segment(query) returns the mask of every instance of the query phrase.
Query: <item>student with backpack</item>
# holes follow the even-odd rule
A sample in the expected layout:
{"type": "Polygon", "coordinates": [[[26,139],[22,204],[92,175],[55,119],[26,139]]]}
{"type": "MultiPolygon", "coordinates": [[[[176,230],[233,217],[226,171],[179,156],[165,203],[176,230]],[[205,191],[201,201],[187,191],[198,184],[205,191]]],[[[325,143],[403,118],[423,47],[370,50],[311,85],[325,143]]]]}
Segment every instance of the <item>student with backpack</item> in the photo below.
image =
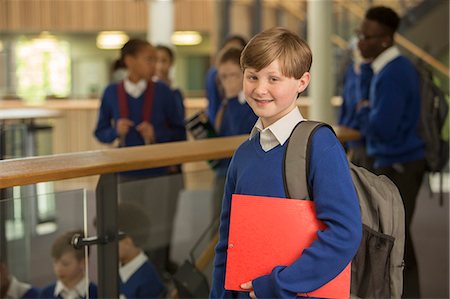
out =
{"type": "Polygon", "coordinates": [[[233,157],[228,170],[220,220],[219,241],[216,247],[211,298],[251,297],[256,298],[285,298],[296,297],[296,293],[307,293],[320,287],[332,279],[344,269],[352,259],[360,245],[362,229],[360,210],[356,193],[352,181],[346,156],[340,143],[329,128],[320,128],[313,134],[310,169],[307,180],[312,189],[312,195],[316,208],[317,217],[329,227],[318,233],[318,237],[306,251],[292,265],[275,267],[271,273],[260,277],[256,277],[251,281],[243,281],[241,287],[247,290],[251,293],[229,291],[224,288],[232,194],[254,195],[286,198],[283,179],[283,160],[290,134],[298,123],[304,120],[296,104],[297,96],[304,91],[309,84],[312,56],[309,46],[297,35],[283,28],[272,28],[256,35],[243,50],[241,57],[241,68],[244,73],[244,92],[246,100],[259,118],[252,131],[249,139],[238,148],[233,157]]]}
{"type": "Polygon", "coordinates": [[[424,143],[419,134],[418,126],[421,106],[419,77],[414,66],[405,56],[401,55],[398,49],[394,44],[394,35],[400,23],[400,19],[396,13],[388,7],[379,6],[371,8],[367,11],[358,33],[359,42],[358,46],[363,58],[372,60],[373,77],[371,81],[369,99],[359,103],[358,119],[362,133],[366,137],[367,153],[374,159],[373,172],[386,175],[395,183],[399,190],[404,202],[406,231],[404,298],[420,298],[418,271],[412,240],[410,234],[410,227],[414,213],[417,195],[420,188],[425,171],[425,148],[424,143]]]}

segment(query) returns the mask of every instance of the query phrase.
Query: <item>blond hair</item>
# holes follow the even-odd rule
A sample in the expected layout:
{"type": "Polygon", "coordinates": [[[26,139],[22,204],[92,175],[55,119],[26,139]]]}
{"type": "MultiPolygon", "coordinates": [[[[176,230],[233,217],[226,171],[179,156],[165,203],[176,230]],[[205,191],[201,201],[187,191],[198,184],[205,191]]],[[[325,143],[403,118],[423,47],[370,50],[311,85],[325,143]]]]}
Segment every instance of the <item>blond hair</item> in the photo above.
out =
{"type": "Polygon", "coordinates": [[[65,253],[70,252],[74,253],[75,258],[79,261],[83,260],[85,257],[85,252],[84,248],[78,248],[80,249],[75,248],[72,244],[72,239],[74,235],[79,235],[82,237],[84,236],[84,232],[81,230],[76,230],[72,231],[68,231],[57,237],[52,245],[51,251],[51,255],[55,260],[59,260],[65,253]]]}
{"type": "Polygon", "coordinates": [[[240,63],[242,70],[249,68],[253,68],[259,71],[272,63],[273,61],[278,60],[282,74],[287,77],[292,77],[296,79],[300,79],[304,73],[310,70],[312,62],[312,53],[307,43],[296,34],[282,27],[275,27],[264,31],[254,36],[249,42],[241,54],[240,63]]]}

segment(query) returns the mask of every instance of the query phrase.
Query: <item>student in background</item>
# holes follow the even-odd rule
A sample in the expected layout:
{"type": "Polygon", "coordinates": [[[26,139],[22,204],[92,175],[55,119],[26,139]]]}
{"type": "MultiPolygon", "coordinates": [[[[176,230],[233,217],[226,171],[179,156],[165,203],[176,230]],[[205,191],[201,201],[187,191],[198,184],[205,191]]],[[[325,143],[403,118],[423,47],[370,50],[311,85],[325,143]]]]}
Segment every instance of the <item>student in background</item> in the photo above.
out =
{"type": "Polygon", "coordinates": [[[405,209],[405,231],[406,235],[405,246],[404,298],[420,298],[418,268],[413,245],[410,234],[410,229],[418,194],[425,171],[425,149],[423,140],[419,137],[418,130],[420,111],[420,86],[418,74],[414,66],[399,50],[394,44],[394,35],[400,23],[400,19],[396,12],[387,7],[379,6],[370,8],[367,12],[359,30],[358,36],[359,40],[358,46],[363,58],[370,60],[373,73],[373,77],[371,81],[369,98],[358,104],[359,110],[357,115],[361,130],[366,137],[367,153],[374,159],[373,172],[385,175],[393,181],[398,188],[402,197],[405,209]]]}
{"type": "MultiPolygon", "coordinates": [[[[180,113],[179,104],[172,91],[165,83],[158,81],[154,82],[150,79],[155,75],[156,51],[154,47],[146,41],[138,39],[131,39],[121,48],[121,59],[126,66],[128,75],[123,81],[112,83],[106,87],[102,99],[96,128],[94,134],[100,142],[107,143],[118,141],[120,147],[136,146],[186,140],[186,134],[183,115],[180,113]]],[[[179,191],[183,188],[183,179],[179,165],[131,171],[120,174],[120,197],[131,198],[149,212],[154,223],[153,243],[157,248],[145,249],[161,273],[167,270],[172,273],[175,269],[169,261],[170,249],[170,244],[179,191]]]]}
{"type": "MultiPolygon", "coordinates": [[[[249,134],[257,119],[257,117],[246,101],[243,91],[243,74],[240,65],[240,58],[242,49],[233,47],[225,47],[219,54],[217,64],[218,78],[223,89],[224,96],[221,100],[220,107],[216,115],[215,124],[216,133],[220,137],[231,136],[236,135],[249,134]]],[[[227,170],[231,160],[230,158],[221,160],[215,169],[216,173],[216,177],[214,189],[214,217],[218,217],[220,212],[221,200],[223,196],[223,192],[227,170]]]]}
{"type": "MultiPolygon", "coordinates": [[[[343,102],[340,108],[340,112],[338,121],[338,125],[360,130],[360,127],[356,116],[357,112],[358,103],[363,100],[369,98],[370,81],[371,81],[373,74],[370,64],[363,60],[359,52],[356,39],[350,43],[349,49],[351,52],[351,60],[346,69],[344,77],[342,97],[343,102]]],[[[350,161],[356,165],[369,169],[371,169],[373,161],[366,153],[365,139],[363,135],[360,140],[346,142],[346,148],[350,161]]]]}
{"type": "Polygon", "coordinates": [[[6,262],[0,259],[0,298],[15,299],[31,299],[38,298],[39,291],[35,288],[29,284],[19,281],[15,276],[11,275],[6,262]]]}
{"type": "MultiPolygon", "coordinates": [[[[184,127],[184,119],[180,117],[177,107],[176,100],[172,92],[166,84],[151,81],[155,71],[156,51],[147,41],[136,39],[130,39],[121,50],[121,59],[127,67],[128,75],[125,80],[110,84],[105,90],[103,94],[96,128],[94,134],[100,142],[111,143],[118,139],[120,147],[186,140],[186,133],[184,127]],[[126,111],[122,110],[120,96],[123,92],[125,97],[123,105],[126,111]],[[146,97],[151,98],[146,102],[146,97]]],[[[136,172],[134,174],[144,173],[158,175],[168,173],[168,168],[156,168],[151,170],[136,172]]]]}
{"type": "Polygon", "coordinates": [[[324,222],[327,227],[312,244],[291,266],[276,266],[270,274],[257,277],[248,282],[243,281],[241,287],[248,290],[249,294],[226,291],[224,286],[232,194],[236,194],[278,197],[285,198],[283,175],[283,159],[286,148],[286,142],[297,123],[304,120],[296,104],[298,96],[305,90],[309,83],[312,54],[308,45],[297,35],[283,28],[273,28],[262,32],[253,37],[243,51],[241,57],[241,67],[244,72],[244,92],[246,100],[259,118],[248,139],[235,152],[228,170],[221,215],[220,236],[215,255],[211,298],[251,297],[256,298],[295,298],[297,293],[305,293],[316,289],[329,281],[342,271],[352,259],[360,244],[362,228],[359,204],[351,177],[345,152],[333,132],[325,127],[319,128],[312,137],[309,174],[307,178],[315,205],[318,219],[324,222]]]}
{"type": "Polygon", "coordinates": [[[174,65],[175,59],[175,55],[172,49],[166,46],[162,45],[156,45],[156,59],[155,76],[155,80],[159,80],[167,84],[172,90],[176,99],[177,104],[179,104],[180,113],[184,119],[185,116],[184,98],[182,93],[180,89],[173,86],[173,82],[170,76],[170,71],[174,65]]]}
{"type": "Polygon", "coordinates": [[[163,298],[166,290],[161,278],[154,266],[148,259],[143,251],[142,246],[146,244],[149,235],[150,221],[149,215],[137,205],[129,202],[120,202],[118,208],[118,227],[120,231],[126,234],[125,238],[119,241],[119,254],[120,266],[119,270],[120,280],[120,290],[121,298],[163,298]]]}
{"type": "Polygon", "coordinates": [[[89,282],[85,275],[86,270],[85,267],[85,248],[77,249],[71,244],[73,236],[77,234],[83,236],[83,231],[69,231],[59,236],[54,242],[52,246],[51,253],[53,260],[53,268],[57,281],[42,289],[39,298],[45,299],[54,298],[72,299],[76,298],[79,299],[87,297],[87,290],[89,293],[89,298],[97,298],[97,288],[95,284],[89,282]]]}
{"type": "MultiPolygon", "coordinates": [[[[206,95],[208,102],[208,107],[207,111],[208,113],[208,117],[211,123],[214,124],[217,111],[219,110],[224,91],[217,76],[217,68],[213,64],[207,72],[205,85],[206,95]]],[[[230,35],[225,41],[221,49],[223,50],[229,47],[234,47],[242,49],[246,46],[246,40],[242,37],[238,35],[230,35]]]]}

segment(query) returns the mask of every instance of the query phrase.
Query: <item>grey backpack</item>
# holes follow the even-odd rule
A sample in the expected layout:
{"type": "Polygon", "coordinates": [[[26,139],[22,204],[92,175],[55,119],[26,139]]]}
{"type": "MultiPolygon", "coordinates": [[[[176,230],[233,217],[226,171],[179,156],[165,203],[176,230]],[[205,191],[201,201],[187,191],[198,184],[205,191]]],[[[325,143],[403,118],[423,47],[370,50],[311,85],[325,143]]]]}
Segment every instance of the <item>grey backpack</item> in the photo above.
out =
{"type": "MultiPolygon", "coordinates": [[[[351,287],[351,298],[401,298],[403,282],[403,260],[405,231],[404,222],[404,206],[398,190],[394,184],[385,176],[378,176],[363,168],[350,164],[351,176],[358,195],[363,225],[363,234],[360,246],[352,262],[351,287]]],[[[291,198],[314,199],[307,181],[309,170],[309,162],[311,137],[319,127],[325,126],[334,132],[330,126],[323,123],[311,121],[302,121],[294,129],[289,139],[284,159],[283,171],[286,195],[291,198]]]]}

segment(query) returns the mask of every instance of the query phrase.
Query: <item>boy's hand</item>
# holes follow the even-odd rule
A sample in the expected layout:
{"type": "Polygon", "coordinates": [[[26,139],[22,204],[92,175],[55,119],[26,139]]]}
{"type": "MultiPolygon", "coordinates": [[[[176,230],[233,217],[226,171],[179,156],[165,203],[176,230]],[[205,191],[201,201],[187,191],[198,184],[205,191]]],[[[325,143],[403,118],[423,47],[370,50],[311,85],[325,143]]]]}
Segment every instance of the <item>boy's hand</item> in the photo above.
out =
{"type": "Polygon", "coordinates": [[[250,290],[251,290],[249,294],[250,297],[254,299],[256,299],[256,296],[253,289],[252,282],[253,281],[249,281],[249,282],[244,283],[239,286],[243,289],[250,290]]]}
{"type": "Polygon", "coordinates": [[[117,134],[120,138],[125,137],[125,136],[128,132],[130,127],[134,126],[134,122],[126,118],[121,118],[117,120],[116,125],[116,130],[117,134]]]}
{"type": "Polygon", "coordinates": [[[154,129],[152,125],[148,122],[145,121],[141,123],[136,127],[136,130],[140,133],[144,140],[145,144],[149,144],[154,143],[155,140],[154,135],[154,129]]]}
{"type": "Polygon", "coordinates": [[[359,101],[356,106],[356,110],[358,111],[365,107],[371,106],[370,105],[369,100],[365,99],[363,99],[359,101]]]}

